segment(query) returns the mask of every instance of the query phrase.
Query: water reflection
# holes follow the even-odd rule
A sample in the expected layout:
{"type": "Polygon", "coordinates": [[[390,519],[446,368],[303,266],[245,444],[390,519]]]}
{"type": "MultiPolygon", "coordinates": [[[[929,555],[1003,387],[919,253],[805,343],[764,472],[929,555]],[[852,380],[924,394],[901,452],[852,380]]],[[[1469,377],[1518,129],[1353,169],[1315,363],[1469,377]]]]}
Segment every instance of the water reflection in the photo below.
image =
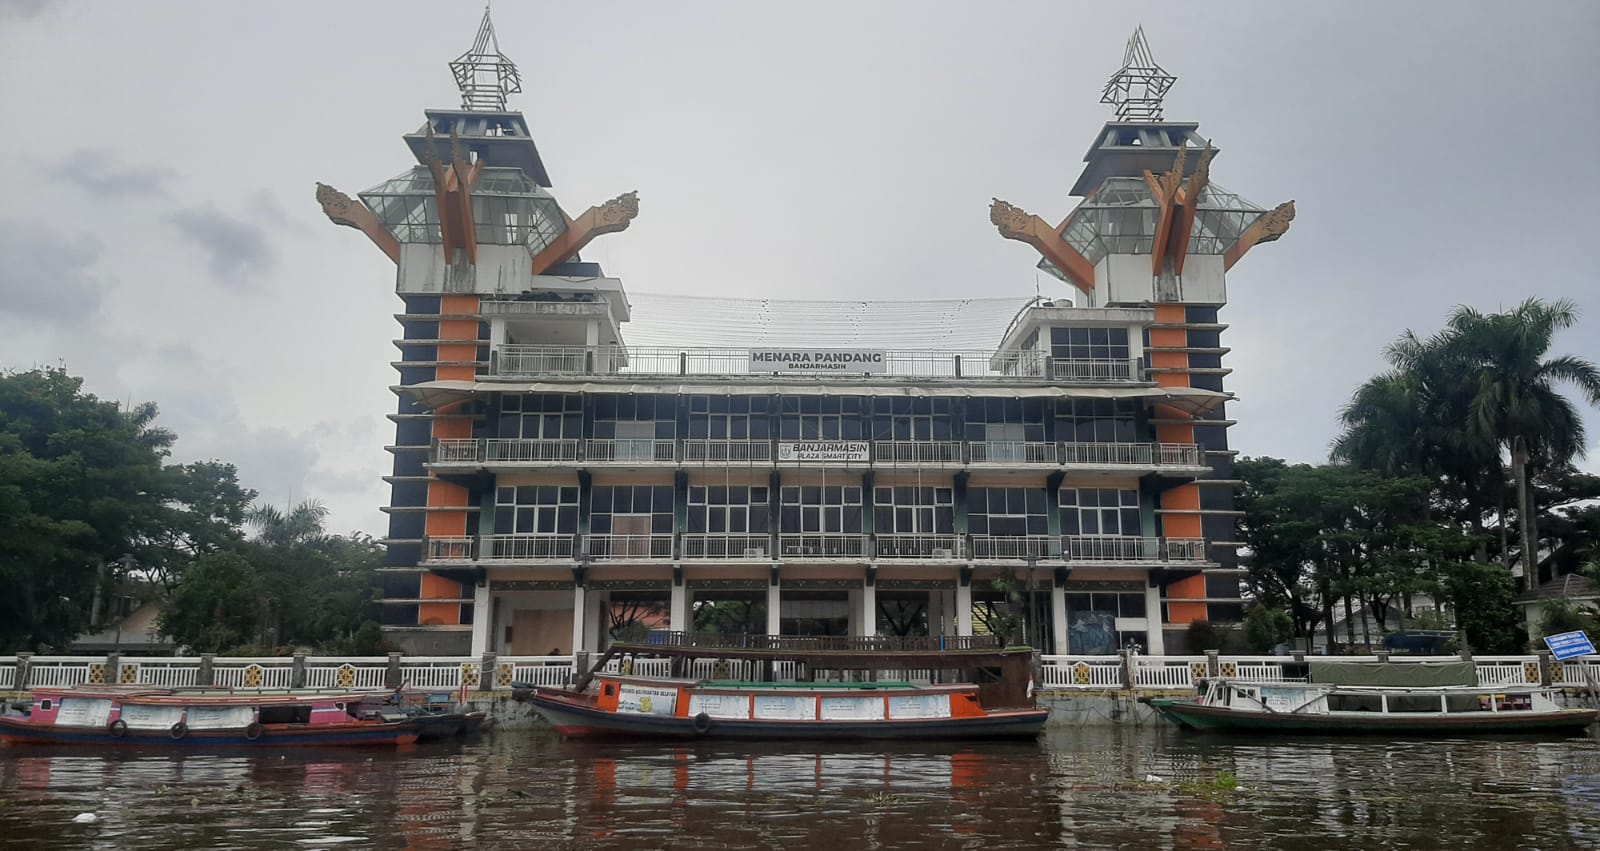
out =
{"type": "Polygon", "coordinates": [[[1234,847],[1600,847],[1600,747],[1591,739],[1507,742],[1309,741],[1291,743],[1188,737],[1164,730],[1102,729],[1055,733],[1035,743],[917,745],[640,745],[568,743],[549,735],[510,732],[472,744],[417,747],[399,752],[320,751],[238,756],[27,748],[0,749],[0,842],[47,844],[52,847],[218,848],[403,846],[426,849],[475,845],[644,848],[690,845],[705,847],[1108,847],[1199,849],[1234,847]],[[73,815],[96,812],[99,824],[73,825],[73,815]],[[1236,776],[1236,792],[1216,780],[1236,776]]]}

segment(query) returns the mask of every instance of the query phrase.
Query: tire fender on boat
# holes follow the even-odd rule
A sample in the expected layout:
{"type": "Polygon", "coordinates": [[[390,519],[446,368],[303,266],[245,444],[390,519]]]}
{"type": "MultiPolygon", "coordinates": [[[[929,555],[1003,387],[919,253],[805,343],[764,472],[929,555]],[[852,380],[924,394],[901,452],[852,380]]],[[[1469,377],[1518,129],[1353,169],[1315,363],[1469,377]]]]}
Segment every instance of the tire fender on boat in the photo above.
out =
{"type": "Polygon", "coordinates": [[[177,740],[185,738],[188,732],[187,724],[182,721],[178,721],[169,728],[169,735],[172,739],[177,740]]]}
{"type": "Polygon", "coordinates": [[[696,733],[703,734],[708,733],[712,725],[712,719],[707,713],[703,711],[693,717],[692,722],[693,729],[696,733]]]}
{"type": "Polygon", "coordinates": [[[258,722],[253,721],[243,729],[243,736],[250,741],[255,741],[259,739],[263,731],[262,725],[258,722]]]}
{"type": "Polygon", "coordinates": [[[127,725],[125,721],[119,718],[110,722],[108,726],[109,733],[114,737],[120,738],[126,735],[127,725]]]}

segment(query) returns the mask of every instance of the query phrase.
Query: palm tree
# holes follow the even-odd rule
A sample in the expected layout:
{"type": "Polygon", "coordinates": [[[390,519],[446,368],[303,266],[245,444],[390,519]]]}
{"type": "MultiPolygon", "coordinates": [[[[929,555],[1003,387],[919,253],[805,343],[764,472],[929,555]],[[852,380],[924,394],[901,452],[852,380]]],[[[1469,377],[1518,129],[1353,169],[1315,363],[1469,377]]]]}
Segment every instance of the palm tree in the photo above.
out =
{"type": "Polygon", "coordinates": [[[314,543],[328,537],[324,525],[329,512],[328,508],[318,500],[307,500],[293,506],[286,511],[271,505],[254,505],[245,515],[246,522],[257,530],[257,540],[266,546],[287,548],[302,544],[314,543]]]}
{"type": "Polygon", "coordinates": [[[1509,454],[1516,493],[1522,562],[1528,582],[1536,581],[1535,547],[1537,539],[1528,470],[1531,459],[1536,465],[1563,465],[1584,452],[1584,432],[1579,410],[1560,391],[1561,384],[1573,384],[1591,405],[1600,406],[1600,370],[1590,361],[1571,355],[1548,356],[1555,334],[1574,325],[1579,312],[1573,301],[1562,299],[1550,302],[1531,297],[1510,312],[1487,315],[1464,305],[1453,312],[1438,340],[1444,362],[1460,370],[1473,386],[1466,426],[1467,434],[1495,444],[1509,454]]]}

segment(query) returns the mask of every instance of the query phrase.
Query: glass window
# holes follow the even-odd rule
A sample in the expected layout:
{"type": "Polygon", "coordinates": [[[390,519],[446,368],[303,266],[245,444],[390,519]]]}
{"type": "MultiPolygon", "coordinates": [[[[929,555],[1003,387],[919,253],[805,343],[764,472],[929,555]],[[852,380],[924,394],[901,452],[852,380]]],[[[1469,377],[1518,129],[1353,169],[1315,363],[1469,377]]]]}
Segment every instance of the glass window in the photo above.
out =
{"type": "Polygon", "coordinates": [[[826,486],[787,486],[780,489],[780,533],[821,533],[854,534],[862,532],[862,487],[830,485],[826,486]]]}
{"type": "Polygon", "coordinates": [[[671,486],[596,486],[591,489],[590,530],[593,534],[670,534],[673,530],[673,490],[671,486]],[[624,523],[623,517],[631,518],[624,523]]]}
{"type": "Polygon", "coordinates": [[[578,487],[524,485],[520,486],[496,488],[494,531],[498,534],[576,534],[578,526],[578,487]]]}
{"type": "Polygon", "coordinates": [[[1080,399],[1058,399],[1056,411],[1056,433],[1058,439],[1068,442],[1137,442],[1141,440],[1136,424],[1134,404],[1128,400],[1098,399],[1080,399]]]}
{"type": "Polygon", "coordinates": [[[1062,534],[1067,535],[1119,535],[1136,536],[1142,534],[1138,490],[1132,489],[1063,488],[1059,494],[1062,507],[1062,534]]]}
{"type": "Polygon", "coordinates": [[[1048,531],[1044,489],[1034,488],[991,488],[969,488],[968,499],[969,530],[973,535],[1008,536],[1047,535],[1048,531]]]}
{"type": "Polygon", "coordinates": [[[766,534],[769,530],[770,504],[770,490],[765,487],[737,486],[690,486],[688,496],[688,532],[695,534],[766,534]]]}
{"type": "Polygon", "coordinates": [[[874,490],[875,533],[880,534],[950,534],[954,532],[953,489],[945,487],[879,487],[874,490]]]}

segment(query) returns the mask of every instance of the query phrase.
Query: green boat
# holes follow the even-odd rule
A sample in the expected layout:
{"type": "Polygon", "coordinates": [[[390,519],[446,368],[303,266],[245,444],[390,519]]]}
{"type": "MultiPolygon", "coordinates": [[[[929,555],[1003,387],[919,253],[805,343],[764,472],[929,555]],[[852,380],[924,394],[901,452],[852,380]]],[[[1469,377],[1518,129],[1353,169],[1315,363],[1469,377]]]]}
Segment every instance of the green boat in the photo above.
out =
{"type": "Polygon", "coordinates": [[[1251,681],[1220,679],[1201,681],[1196,699],[1146,699],[1162,716],[1188,730],[1308,735],[1368,734],[1407,735],[1460,735],[1581,732],[1600,718],[1600,709],[1563,707],[1558,701],[1559,689],[1536,685],[1478,685],[1474,664],[1469,661],[1392,664],[1317,660],[1310,663],[1310,677],[1305,681],[1251,681]]]}

